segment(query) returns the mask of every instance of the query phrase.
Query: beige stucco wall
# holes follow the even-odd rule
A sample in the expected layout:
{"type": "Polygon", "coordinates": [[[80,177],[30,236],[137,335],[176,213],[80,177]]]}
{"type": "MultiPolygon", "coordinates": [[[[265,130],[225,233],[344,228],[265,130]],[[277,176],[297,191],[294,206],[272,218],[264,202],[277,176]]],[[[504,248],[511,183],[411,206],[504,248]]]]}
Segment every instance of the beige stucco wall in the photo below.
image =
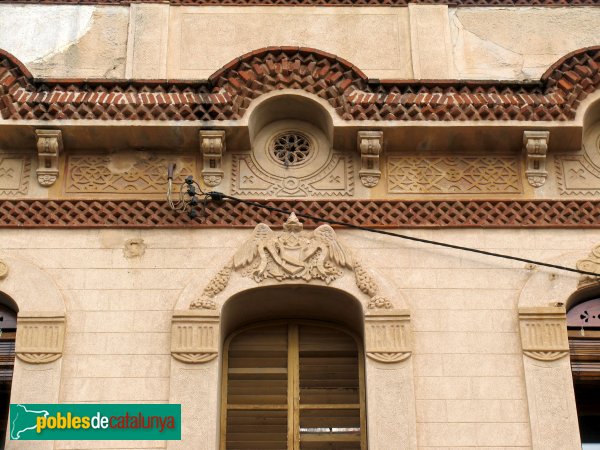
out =
{"type": "MultiPolygon", "coordinates": [[[[527,301],[528,306],[547,306],[550,302],[566,300],[577,279],[575,275],[533,268],[517,263],[406,242],[383,236],[340,230],[340,241],[350,248],[377,279],[382,280],[396,305],[403,300],[410,311],[413,336],[414,399],[417,422],[418,449],[449,448],[533,448],[517,313],[522,290],[532,276],[560,281],[559,288],[527,301]]],[[[8,261],[22,261],[36,265],[53,280],[65,301],[67,329],[58,400],[62,402],[167,402],[174,395],[183,396],[193,402],[198,393],[179,385],[175,394],[169,388],[171,369],[176,362],[170,356],[170,326],[173,309],[186,308],[180,304],[186,285],[207,283],[250,234],[250,230],[203,229],[195,230],[3,230],[0,257],[8,261]],[[125,257],[124,249],[126,240],[141,237],[147,247],[143,256],[125,257]]],[[[600,230],[406,230],[411,235],[572,266],[600,241],[600,230]]],[[[85,443],[59,442],[54,448],[165,448],[165,442],[89,442],[85,443]]],[[[218,392],[218,364],[216,359],[204,367],[197,366],[209,379],[201,384],[205,393],[218,392]]],[[[208,434],[201,449],[215,449],[217,412],[212,417],[202,417],[208,434]]],[[[0,285],[24,277],[17,264],[0,285]]],[[[562,388],[568,397],[572,387],[567,379],[562,388]]],[[[575,418],[574,408],[567,408],[567,421],[575,418]]],[[[13,299],[22,304],[25,291],[13,299]]],[[[23,381],[15,378],[15,387],[23,381]]]]}
{"type": "Polygon", "coordinates": [[[600,43],[600,32],[595,25],[600,21],[600,10],[592,7],[568,8],[467,8],[449,8],[445,6],[413,5],[395,8],[349,7],[189,7],[154,4],[135,4],[130,6],[0,5],[0,47],[16,55],[37,77],[149,78],[204,79],[233,59],[249,51],[268,46],[301,46],[315,48],[338,55],[356,65],[370,78],[401,79],[538,79],[551,64],[570,51],[600,43]]]}

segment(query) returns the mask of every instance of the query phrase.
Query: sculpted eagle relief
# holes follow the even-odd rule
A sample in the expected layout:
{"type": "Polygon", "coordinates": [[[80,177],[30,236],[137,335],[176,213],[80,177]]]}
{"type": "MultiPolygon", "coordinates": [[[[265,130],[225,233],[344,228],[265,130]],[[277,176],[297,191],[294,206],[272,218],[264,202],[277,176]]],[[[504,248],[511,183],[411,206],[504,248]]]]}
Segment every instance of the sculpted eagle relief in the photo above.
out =
{"type": "Polygon", "coordinates": [[[233,266],[237,269],[242,269],[242,274],[253,278],[256,282],[260,282],[267,278],[273,278],[277,280],[292,279],[302,279],[308,281],[315,279],[320,279],[328,284],[343,274],[341,268],[353,269],[353,259],[347,250],[337,241],[335,232],[330,225],[321,225],[311,233],[303,232],[303,226],[293,213],[283,226],[284,233],[276,234],[266,224],[260,224],[255,227],[252,238],[245,242],[233,257],[233,266]]]}
{"type": "Polygon", "coordinates": [[[283,232],[275,232],[265,224],[260,224],[255,227],[250,239],[246,240],[233,257],[209,282],[198,299],[191,303],[190,309],[216,309],[215,296],[227,287],[233,271],[239,271],[242,276],[251,278],[258,283],[270,278],[279,281],[294,279],[307,281],[320,280],[329,284],[341,276],[346,268],[354,272],[356,284],[360,291],[369,296],[368,308],[383,309],[392,309],[392,303],[379,293],[379,286],[357,259],[338,241],[334,229],[328,225],[321,225],[312,232],[303,232],[303,226],[293,212],[283,226],[283,232]]]}

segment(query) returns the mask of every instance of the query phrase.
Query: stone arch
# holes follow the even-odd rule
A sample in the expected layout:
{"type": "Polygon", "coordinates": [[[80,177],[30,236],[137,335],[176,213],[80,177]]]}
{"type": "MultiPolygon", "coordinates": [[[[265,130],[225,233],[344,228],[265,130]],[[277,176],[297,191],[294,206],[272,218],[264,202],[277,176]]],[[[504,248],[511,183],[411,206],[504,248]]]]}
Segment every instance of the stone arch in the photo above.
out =
{"type": "MultiPolygon", "coordinates": [[[[190,426],[182,441],[169,443],[169,449],[197,448],[218,449],[218,414],[220,385],[221,347],[224,336],[233,325],[227,323],[230,306],[235,302],[253,304],[252,298],[272,291],[296,290],[343,299],[344,307],[354,310],[344,322],[362,335],[366,354],[367,412],[378,421],[368,422],[369,449],[389,449],[391,441],[397,449],[416,449],[416,422],[411,345],[410,317],[405,300],[377,275],[372,274],[337,238],[335,231],[325,224],[308,233],[293,213],[285,223],[280,233],[260,223],[231,259],[208,281],[196,278],[182,291],[174,313],[172,331],[171,402],[182,403],[184,419],[190,426]]],[[[310,314],[310,319],[332,319],[335,315],[334,304],[317,314],[310,314]]],[[[290,296],[290,302],[300,315],[308,310],[298,306],[302,296],[290,296]]],[[[265,318],[265,314],[249,313],[249,319],[265,318]]],[[[273,314],[282,316],[286,310],[283,306],[273,314]]],[[[268,300],[260,307],[269,308],[268,300]]]]}
{"type": "MultiPolygon", "coordinates": [[[[8,270],[4,278],[0,279],[0,291],[10,297],[18,307],[16,346],[16,356],[11,393],[10,403],[58,403],[59,399],[62,365],[62,356],[66,326],[65,305],[62,295],[51,277],[40,268],[29,262],[16,258],[8,257],[1,260],[8,270]]],[[[31,445],[26,442],[11,441],[11,449],[27,449],[31,445]]],[[[53,448],[53,442],[47,441],[39,444],[36,448],[49,450],[53,448]]]]}

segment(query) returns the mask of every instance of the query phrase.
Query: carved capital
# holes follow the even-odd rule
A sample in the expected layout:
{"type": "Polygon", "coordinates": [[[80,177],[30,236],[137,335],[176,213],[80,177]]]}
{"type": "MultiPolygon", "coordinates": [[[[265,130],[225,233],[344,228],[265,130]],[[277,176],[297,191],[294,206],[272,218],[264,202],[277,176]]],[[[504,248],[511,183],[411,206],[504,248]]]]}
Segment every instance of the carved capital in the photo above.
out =
{"type": "Polygon", "coordinates": [[[221,130],[199,130],[200,147],[203,158],[203,164],[202,175],[204,183],[208,186],[216,186],[221,183],[223,177],[222,158],[225,151],[225,131],[221,130]]]}
{"type": "Polygon", "coordinates": [[[38,167],[36,171],[39,184],[46,187],[53,185],[56,181],[59,175],[58,161],[60,153],[63,149],[62,135],[60,130],[35,130],[37,143],[38,159],[38,167]]]}
{"type": "Polygon", "coordinates": [[[524,354],[534,359],[544,361],[551,361],[556,360],[568,355],[569,350],[566,321],[566,314],[564,308],[552,307],[524,307],[519,309],[520,332],[523,350],[524,354]]]}
{"type": "Polygon", "coordinates": [[[578,288],[585,288],[596,284],[600,284],[600,244],[595,246],[588,257],[578,261],[576,265],[577,269],[584,271],[598,274],[598,276],[586,275],[581,275],[579,281],[578,288]]]}
{"type": "Polygon", "coordinates": [[[524,152],[526,159],[526,175],[530,185],[537,188],[542,186],[545,182],[548,175],[546,167],[546,158],[548,147],[549,135],[549,131],[524,131],[523,140],[524,152]]]}
{"type": "Polygon", "coordinates": [[[64,340],[66,319],[64,315],[51,313],[47,314],[35,314],[20,313],[17,319],[16,351],[16,356],[23,361],[28,363],[37,364],[49,363],[58,359],[62,356],[64,340]]]}
{"type": "Polygon", "coordinates": [[[185,363],[202,363],[210,361],[218,357],[219,337],[219,315],[217,311],[203,310],[194,310],[192,311],[180,311],[174,313],[172,321],[171,353],[174,358],[185,363]]]}
{"type": "Polygon", "coordinates": [[[373,187],[377,185],[381,177],[380,162],[380,156],[383,144],[383,131],[358,131],[358,148],[361,155],[361,168],[359,172],[359,176],[364,186],[369,187],[373,187]]]}
{"type": "Polygon", "coordinates": [[[379,362],[388,363],[393,363],[402,361],[410,357],[411,353],[411,340],[410,319],[409,312],[405,310],[388,310],[369,313],[365,316],[365,349],[368,357],[379,362]]]}

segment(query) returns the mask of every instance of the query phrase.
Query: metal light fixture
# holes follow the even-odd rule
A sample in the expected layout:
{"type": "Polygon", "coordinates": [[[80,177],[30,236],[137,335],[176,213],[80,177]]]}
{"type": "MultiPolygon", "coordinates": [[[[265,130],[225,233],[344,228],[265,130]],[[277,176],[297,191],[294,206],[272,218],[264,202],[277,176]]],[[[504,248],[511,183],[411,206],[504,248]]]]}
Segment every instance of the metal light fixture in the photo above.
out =
{"type": "Polygon", "coordinates": [[[191,175],[185,178],[184,182],[179,186],[179,199],[174,201],[173,198],[173,178],[176,165],[172,162],[168,167],[168,176],[167,199],[169,205],[172,210],[178,212],[186,212],[191,219],[197,218],[198,214],[196,207],[201,204],[202,210],[201,216],[204,216],[204,212],[206,204],[209,200],[221,201],[224,195],[218,192],[204,192],[200,186],[191,175]]]}

